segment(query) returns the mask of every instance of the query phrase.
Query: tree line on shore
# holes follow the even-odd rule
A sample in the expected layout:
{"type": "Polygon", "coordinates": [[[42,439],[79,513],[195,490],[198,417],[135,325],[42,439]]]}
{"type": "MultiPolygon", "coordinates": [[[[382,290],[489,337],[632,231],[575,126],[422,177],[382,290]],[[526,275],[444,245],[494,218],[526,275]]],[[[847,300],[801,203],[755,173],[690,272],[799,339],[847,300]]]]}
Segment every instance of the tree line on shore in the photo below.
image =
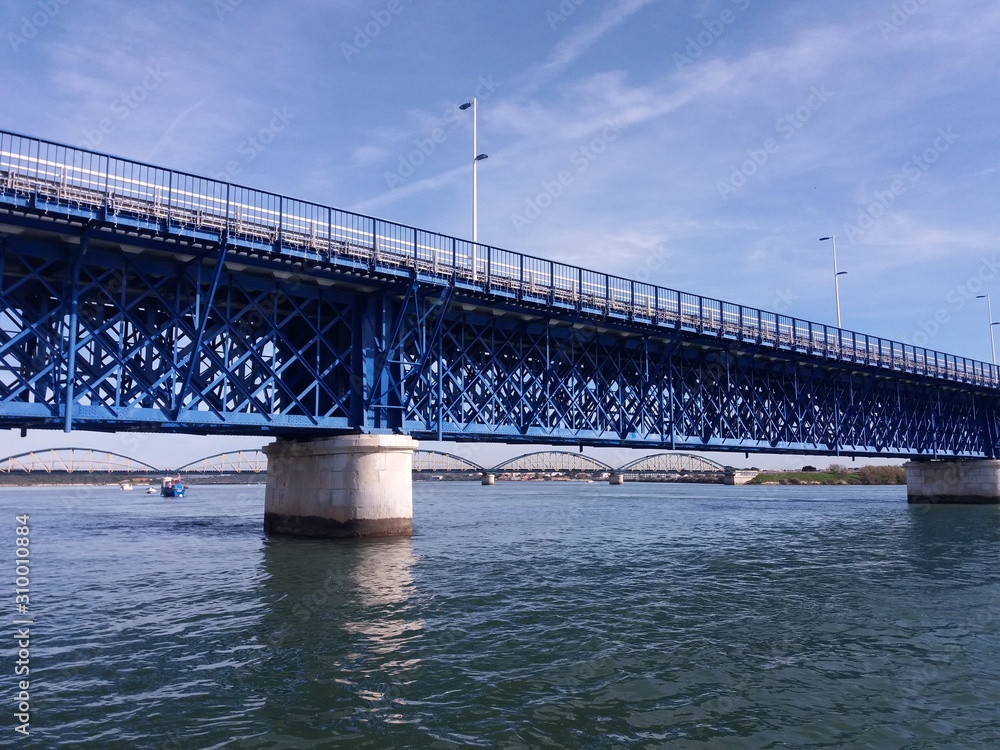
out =
{"type": "Polygon", "coordinates": [[[822,471],[811,465],[803,466],[800,472],[773,472],[763,471],[750,484],[776,483],[781,484],[845,484],[868,485],[901,485],[906,483],[904,466],[896,465],[869,465],[853,470],[842,464],[831,464],[822,471]]]}

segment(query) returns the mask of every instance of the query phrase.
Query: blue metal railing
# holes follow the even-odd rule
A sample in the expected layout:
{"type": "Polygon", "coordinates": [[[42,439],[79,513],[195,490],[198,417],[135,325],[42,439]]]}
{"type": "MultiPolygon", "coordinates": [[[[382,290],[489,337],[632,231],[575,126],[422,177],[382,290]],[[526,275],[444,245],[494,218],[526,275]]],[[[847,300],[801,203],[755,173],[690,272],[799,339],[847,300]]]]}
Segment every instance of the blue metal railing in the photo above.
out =
{"type": "Polygon", "coordinates": [[[430,283],[458,284],[467,289],[527,303],[545,304],[659,326],[674,327],[723,338],[754,341],[769,347],[977,385],[999,387],[998,367],[984,362],[577,267],[255,189],[0,130],[0,191],[3,201],[42,210],[157,228],[169,233],[225,235],[230,244],[280,254],[315,256],[333,264],[407,275],[415,273],[430,283]]]}

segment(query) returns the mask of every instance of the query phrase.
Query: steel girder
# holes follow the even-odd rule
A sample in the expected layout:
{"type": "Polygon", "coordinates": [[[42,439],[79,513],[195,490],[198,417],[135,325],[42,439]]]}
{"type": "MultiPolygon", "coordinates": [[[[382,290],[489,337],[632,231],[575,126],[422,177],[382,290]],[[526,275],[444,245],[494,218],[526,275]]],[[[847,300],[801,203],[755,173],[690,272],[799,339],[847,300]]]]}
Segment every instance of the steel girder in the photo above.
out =
{"type": "Polygon", "coordinates": [[[992,389],[771,348],[677,328],[673,330],[534,303],[502,303],[448,283],[344,272],[329,266],[228,247],[224,233],[214,242],[166,243],[157,238],[119,237],[100,228],[63,226],[54,231],[31,225],[19,234],[0,233],[0,426],[304,436],[362,431],[403,431],[417,438],[653,448],[925,457],[997,455],[999,401],[992,389]]]}
{"type": "Polygon", "coordinates": [[[474,300],[462,298],[445,310],[411,318],[412,326],[399,344],[411,373],[430,363],[405,390],[403,427],[415,437],[560,444],[621,445],[689,450],[722,450],[886,456],[995,456],[997,451],[998,403],[994,392],[792,354],[784,356],[743,343],[680,333],[670,337],[644,334],[641,326],[628,327],[570,318],[532,316],[479,309],[474,300]]]}
{"type": "Polygon", "coordinates": [[[997,456],[1000,376],[995,365],[504,250],[262,191],[0,131],[0,426],[316,435],[353,431],[398,431],[425,438],[678,448],[916,456],[997,456]]]}
{"type": "Polygon", "coordinates": [[[355,294],[330,295],[314,284],[302,284],[289,277],[253,275],[219,267],[219,253],[160,257],[126,252],[85,238],[75,243],[37,241],[8,235],[1,238],[3,263],[0,296],[0,421],[7,426],[254,433],[306,428],[350,429],[353,397],[355,294]]]}

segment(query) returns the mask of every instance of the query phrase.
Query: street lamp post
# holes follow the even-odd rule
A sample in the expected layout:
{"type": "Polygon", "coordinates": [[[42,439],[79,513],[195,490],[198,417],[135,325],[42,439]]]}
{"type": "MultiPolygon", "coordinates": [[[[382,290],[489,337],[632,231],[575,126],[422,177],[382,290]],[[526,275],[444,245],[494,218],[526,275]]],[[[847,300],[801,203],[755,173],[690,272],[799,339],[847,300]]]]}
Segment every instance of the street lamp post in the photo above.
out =
{"type": "Polygon", "coordinates": [[[997,365],[996,350],[993,329],[993,327],[998,324],[992,320],[991,300],[989,294],[982,295],[977,295],[977,298],[981,299],[985,298],[987,302],[990,340],[991,344],[992,360],[993,364],[997,365]]]}
{"type": "Polygon", "coordinates": [[[842,328],[841,317],[841,312],[839,290],[839,276],[848,273],[845,271],[839,271],[837,263],[836,245],[835,236],[820,237],[820,241],[830,240],[832,244],[834,274],[837,327],[842,328]]]}
{"type": "Polygon", "coordinates": [[[473,114],[473,141],[472,146],[473,160],[472,164],[473,186],[473,227],[472,240],[473,244],[472,255],[472,279],[474,283],[477,278],[478,215],[477,163],[489,157],[485,154],[478,153],[477,136],[477,100],[475,96],[470,102],[466,102],[460,105],[459,109],[464,111],[471,107],[473,114]]]}

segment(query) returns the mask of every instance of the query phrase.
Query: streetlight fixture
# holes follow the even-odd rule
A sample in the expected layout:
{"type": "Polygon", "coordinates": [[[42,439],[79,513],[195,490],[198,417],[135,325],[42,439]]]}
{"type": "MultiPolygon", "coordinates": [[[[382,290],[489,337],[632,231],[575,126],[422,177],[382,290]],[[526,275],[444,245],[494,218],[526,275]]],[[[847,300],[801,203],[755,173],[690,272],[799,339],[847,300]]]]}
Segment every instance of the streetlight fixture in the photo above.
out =
{"type": "Polygon", "coordinates": [[[988,312],[989,330],[991,345],[992,357],[992,361],[995,366],[997,364],[995,343],[993,329],[998,323],[992,320],[991,300],[989,294],[982,295],[977,295],[978,300],[985,298],[987,301],[988,312]]]}
{"type": "Polygon", "coordinates": [[[834,273],[837,325],[838,329],[842,327],[841,320],[841,312],[839,290],[839,276],[847,274],[847,271],[838,271],[835,236],[830,236],[819,238],[819,241],[823,241],[830,240],[832,244],[834,273]]]}
{"type": "Polygon", "coordinates": [[[470,102],[466,102],[460,105],[459,109],[464,111],[471,108],[473,113],[473,141],[472,146],[473,160],[472,164],[473,186],[473,237],[472,270],[473,282],[476,282],[477,272],[478,218],[477,171],[477,165],[479,161],[485,160],[489,156],[478,152],[477,139],[477,100],[475,96],[470,102]]]}

